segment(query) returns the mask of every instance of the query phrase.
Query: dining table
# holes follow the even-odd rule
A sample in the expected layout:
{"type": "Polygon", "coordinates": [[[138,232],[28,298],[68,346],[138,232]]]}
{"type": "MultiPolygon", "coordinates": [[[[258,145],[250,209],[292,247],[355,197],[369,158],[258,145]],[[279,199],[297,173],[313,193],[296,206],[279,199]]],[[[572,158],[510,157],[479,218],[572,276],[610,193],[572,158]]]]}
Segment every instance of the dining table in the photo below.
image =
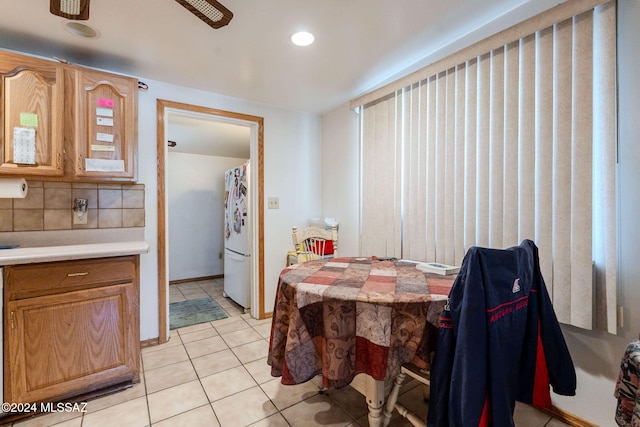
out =
{"type": "Polygon", "coordinates": [[[268,358],[272,376],[281,377],[281,384],[288,385],[301,384],[321,374],[323,388],[341,388],[354,383],[355,375],[364,374],[364,385],[355,388],[366,396],[369,426],[380,426],[391,415],[383,412],[385,385],[397,377],[403,364],[411,362],[420,368],[428,369],[432,352],[436,344],[439,319],[456,276],[422,272],[413,261],[374,257],[337,257],[326,260],[311,261],[287,266],[279,275],[271,328],[268,358]]]}

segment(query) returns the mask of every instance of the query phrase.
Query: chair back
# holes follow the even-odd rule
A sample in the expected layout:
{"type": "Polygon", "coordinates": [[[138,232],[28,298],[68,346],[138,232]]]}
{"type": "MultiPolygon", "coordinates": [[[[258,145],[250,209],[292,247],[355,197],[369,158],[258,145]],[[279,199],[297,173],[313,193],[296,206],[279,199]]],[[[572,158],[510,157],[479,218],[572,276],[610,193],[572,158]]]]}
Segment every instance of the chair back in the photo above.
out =
{"type": "Polygon", "coordinates": [[[431,367],[431,389],[427,424],[431,426],[452,425],[487,425],[480,422],[490,420],[491,425],[514,426],[513,413],[516,400],[541,408],[551,408],[550,385],[556,394],[569,396],[575,395],[576,385],[575,369],[540,270],[538,248],[531,240],[524,240],[519,246],[506,249],[471,247],[466,254],[441,316],[434,361],[431,367]]]}
{"type": "Polygon", "coordinates": [[[330,230],[327,230],[315,227],[308,227],[299,229],[295,226],[292,227],[292,239],[297,259],[297,263],[314,260],[336,257],[338,248],[337,235],[337,226],[333,225],[330,230]]]}

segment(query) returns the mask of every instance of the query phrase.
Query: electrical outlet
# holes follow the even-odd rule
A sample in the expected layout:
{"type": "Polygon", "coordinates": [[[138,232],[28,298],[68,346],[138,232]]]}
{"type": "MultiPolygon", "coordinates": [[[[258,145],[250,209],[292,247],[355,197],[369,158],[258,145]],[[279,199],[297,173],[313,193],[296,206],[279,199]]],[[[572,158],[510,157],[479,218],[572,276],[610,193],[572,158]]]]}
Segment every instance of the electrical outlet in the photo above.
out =
{"type": "Polygon", "coordinates": [[[89,214],[88,212],[84,212],[81,218],[78,217],[77,213],[72,211],[73,224],[82,225],[86,225],[87,223],[87,218],[89,214]]]}
{"type": "Polygon", "coordinates": [[[268,200],[268,209],[279,209],[279,198],[277,197],[269,197],[268,200]]]}

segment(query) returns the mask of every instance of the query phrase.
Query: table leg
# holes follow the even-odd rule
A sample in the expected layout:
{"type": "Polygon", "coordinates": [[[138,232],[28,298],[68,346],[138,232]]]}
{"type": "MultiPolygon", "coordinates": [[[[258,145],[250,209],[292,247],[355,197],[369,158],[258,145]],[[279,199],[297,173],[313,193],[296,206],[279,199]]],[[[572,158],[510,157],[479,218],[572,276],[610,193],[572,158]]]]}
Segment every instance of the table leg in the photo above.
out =
{"type": "Polygon", "coordinates": [[[387,427],[389,425],[399,394],[400,388],[406,377],[405,373],[401,371],[395,379],[394,384],[390,393],[387,399],[387,402],[383,413],[384,417],[383,423],[383,427],[387,427]]]}
{"type": "Polygon", "coordinates": [[[385,385],[384,381],[378,381],[366,374],[366,399],[369,410],[368,415],[369,427],[381,427],[383,422],[382,413],[382,409],[384,401],[384,397],[385,385]]]}

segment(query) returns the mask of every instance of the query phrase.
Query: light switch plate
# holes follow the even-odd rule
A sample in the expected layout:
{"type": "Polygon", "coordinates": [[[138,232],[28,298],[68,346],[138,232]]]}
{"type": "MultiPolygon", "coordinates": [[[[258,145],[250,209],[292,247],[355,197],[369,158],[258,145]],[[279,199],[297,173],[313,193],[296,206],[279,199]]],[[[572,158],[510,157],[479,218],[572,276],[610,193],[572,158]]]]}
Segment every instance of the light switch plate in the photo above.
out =
{"type": "Polygon", "coordinates": [[[268,200],[268,209],[279,209],[279,198],[277,197],[269,197],[268,200]]]}

